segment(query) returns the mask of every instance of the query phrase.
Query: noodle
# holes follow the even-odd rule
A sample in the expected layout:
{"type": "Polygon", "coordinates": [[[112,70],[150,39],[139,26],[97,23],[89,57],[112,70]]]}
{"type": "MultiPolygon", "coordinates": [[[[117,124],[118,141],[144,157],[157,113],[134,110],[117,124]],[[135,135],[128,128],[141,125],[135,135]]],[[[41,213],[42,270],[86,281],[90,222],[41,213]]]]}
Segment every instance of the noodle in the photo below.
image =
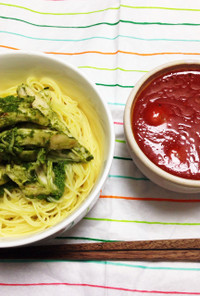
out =
{"type": "MultiPolygon", "coordinates": [[[[48,202],[44,200],[26,198],[18,188],[10,192],[6,189],[3,197],[0,198],[0,237],[20,236],[38,232],[50,227],[60,222],[79,206],[87,196],[91,190],[98,176],[102,162],[103,140],[103,131],[94,109],[88,108],[88,114],[84,114],[77,102],[68,96],[63,94],[56,82],[48,78],[43,78],[39,81],[33,77],[29,77],[25,83],[39,92],[48,86],[51,98],[51,108],[65,121],[73,136],[93,154],[94,159],[87,163],[71,164],[67,164],[66,169],[66,178],[64,194],[61,199],[55,202],[48,202]]],[[[0,96],[3,97],[10,95],[16,95],[17,86],[0,92],[0,96]]]]}

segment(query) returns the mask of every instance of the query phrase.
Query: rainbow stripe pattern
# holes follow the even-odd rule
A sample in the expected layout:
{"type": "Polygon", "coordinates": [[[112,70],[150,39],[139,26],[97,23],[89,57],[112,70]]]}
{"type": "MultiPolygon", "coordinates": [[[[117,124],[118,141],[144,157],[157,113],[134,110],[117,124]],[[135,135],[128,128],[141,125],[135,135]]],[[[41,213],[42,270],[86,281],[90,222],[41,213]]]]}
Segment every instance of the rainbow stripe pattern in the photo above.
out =
{"type": "MultiPolygon", "coordinates": [[[[185,1],[155,0],[151,1],[143,0],[39,0],[32,1],[20,0],[1,0],[0,5],[0,52],[10,52],[18,50],[30,50],[44,53],[72,63],[93,80],[110,108],[116,133],[115,150],[112,167],[106,184],[94,209],[75,227],[53,240],[52,244],[84,242],[86,243],[125,240],[137,240],[179,238],[194,238],[200,236],[200,196],[173,193],[158,187],[141,174],[131,159],[126,146],[123,129],[123,112],[129,93],[140,77],[153,68],[163,63],[177,59],[200,59],[200,3],[196,0],[185,1]]],[[[199,281],[200,263],[158,263],[75,261],[9,261],[3,260],[0,264],[0,287],[1,295],[56,295],[83,295],[92,296],[104,295],[108,296],[151,295],[200,295],[200,285],[199,281]]]]}

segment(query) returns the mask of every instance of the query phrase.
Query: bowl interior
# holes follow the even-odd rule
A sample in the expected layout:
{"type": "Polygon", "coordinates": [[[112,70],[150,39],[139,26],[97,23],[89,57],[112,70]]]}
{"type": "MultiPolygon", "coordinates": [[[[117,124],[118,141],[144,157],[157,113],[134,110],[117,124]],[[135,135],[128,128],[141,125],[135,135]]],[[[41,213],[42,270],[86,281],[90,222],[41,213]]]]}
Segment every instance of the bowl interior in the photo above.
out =
{"type": "MultiPolygon", "coordinates": [[[[194,70],[194,68],[199,71],[200,69],[200,60],[199,62],[189,61],[176,61],[178,62],[167,63],[169,64],[162,65],[154,69],[145,75],[141,78],[137,85],[135,94],[133,102],[134,102],[147,85],[151,83],[151,81],[155,79],[159,76],[174,70],[179,71],[184,69],[188,71],[190,70],[194,70]]],[[[131,106],[134,107],[134,105],[131,106]]]]}
{"type": "MultiPolygon", "coordinates": [[[[127,141],[130,151],[134,152],[136,163],[138,158],[142,164],[142,167],[148,168],[148,172],[152,172],[156,175],[163,179],[173,183],[177,185],[178,187],[183,188],[182,192],[184,192],[184,186],[191,188],[195,188],[199,191],[200,185],[199,180],[195,180],[183,178],[174,175],[167,172],[160,168],[155,164],[151,161],[149,159],[143,152],[138,145],[135,139],[134,134],[132,130],[131,117],[132,119],[132,112],[134,112],[134,106],[137,98],[147,85],[151,83],[152,80],[165,73],[171,71],[176,70],[178,71],[182,69],[190,70],[194,69],[200,70],[200,61],[186,60],[188,61],[180,60],[181,61],[176,61],[161,65],[152,70],[142,77],[137,83],[135,87],[131,92],[128,99],[125,110],[124,115],[124,123],[125,133],[127,141]]],[[[151,173],[148,177],[151,179],[151,173]]]]}
{"type": "Polygon", "coordinates": [[[101,98],[94,85],[78,70],[74,67],[70,65],[45,55],[32,53],[25,53],[22,52],[14,54],[0,54],[0,82],[1,80],[0,90],[2,90],[19,84],[25,81],[27,77],[34,76],[39,79],[45,76],[54,79],[55,81],[64,91],[68,95],[79,102],[86,102],[84,110],[87,116],[87,108],[93,108],[97,115],[104,132],[105,139],[104,144],[103,161],[101,170],[98,178],[90,194],[80,206],[72,214],[56,225],[39,233],[22,237],[12,238],[0,238],[0,247],[5,247],[18,246],[35,242],[52,236],[71,227],[79,221],[84,216],[97,200],[99,193],[108,174],[112,161],[114,146],[114,131],[110,114],[106,105],[101,98]]]}

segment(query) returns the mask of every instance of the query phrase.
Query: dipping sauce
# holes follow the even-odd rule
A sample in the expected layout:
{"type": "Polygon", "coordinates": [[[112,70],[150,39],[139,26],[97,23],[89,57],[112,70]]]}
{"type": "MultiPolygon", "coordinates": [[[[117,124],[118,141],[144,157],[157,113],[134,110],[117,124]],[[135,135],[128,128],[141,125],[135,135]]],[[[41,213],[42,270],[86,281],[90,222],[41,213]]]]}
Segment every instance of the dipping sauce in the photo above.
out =
{"type": "Polygon", "coordinates": [[[167,172],[180,177],[189,179],[200,180],[200,68],[190,68],[189,70],[184,68],[163,73],[151,80],[138,95],[134,103],[132,110],[132,128],[136,141],[141,149],[150,160],[159,167],[167,172]]]}

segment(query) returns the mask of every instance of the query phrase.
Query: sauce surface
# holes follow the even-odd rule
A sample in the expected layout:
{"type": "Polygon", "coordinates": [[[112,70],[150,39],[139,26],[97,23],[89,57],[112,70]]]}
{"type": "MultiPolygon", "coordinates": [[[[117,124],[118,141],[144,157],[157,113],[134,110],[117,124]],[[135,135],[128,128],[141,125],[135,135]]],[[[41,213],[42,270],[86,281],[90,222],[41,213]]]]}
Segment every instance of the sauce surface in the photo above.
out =
{"type": "Polygon", "coordinates": [[[162,74],[158,77],[153,79],[142,91],[137,97],[132,110],[132,129],[136,140],[140,148],[150,160],[162,169],[174,175],[185,178],[200,180],[200,69],[195,69],[187,70],[183,68],[177,71],[172,71],[162,74]]]}

